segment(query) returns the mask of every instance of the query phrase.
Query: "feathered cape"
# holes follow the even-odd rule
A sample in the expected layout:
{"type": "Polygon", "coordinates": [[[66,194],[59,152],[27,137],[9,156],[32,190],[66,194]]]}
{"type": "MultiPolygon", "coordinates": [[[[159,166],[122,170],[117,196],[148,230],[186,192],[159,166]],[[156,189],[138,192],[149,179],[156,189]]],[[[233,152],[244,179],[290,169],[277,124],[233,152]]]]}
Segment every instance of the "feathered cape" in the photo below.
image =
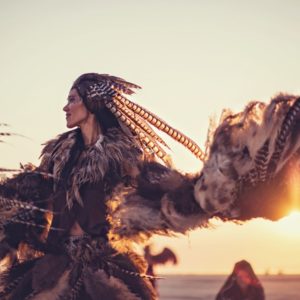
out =
{"type": "Polygon", "coordinates": [[[57,138],[48,142],[42,152],[42,160],[40,168],[44,171],[52,174],[55,184],[54,189],[62,180],[69,181],[64,183],[65,187],[67,184],[67,203],[69,208],[71,208],[74,200],[78,201],[83,206],[79,191],[81,186],[86,183],[96,183],[106,179],[118,177],[121,182],[130,172],[130,169],[136,167],[141,159],[141,151],[135,139],[125,134],[119,129],[114,128],[108,130],[105,135],[100,135],[94,145],[82,150],[77,160],[71,170],[68,178],[63,178],[63,172],[67,164],[71,158],[71,154],[74,153],[74,147],[80,147],[78,141],[80,138],[80,132],[78,129],[62,134],[57,138]]]}

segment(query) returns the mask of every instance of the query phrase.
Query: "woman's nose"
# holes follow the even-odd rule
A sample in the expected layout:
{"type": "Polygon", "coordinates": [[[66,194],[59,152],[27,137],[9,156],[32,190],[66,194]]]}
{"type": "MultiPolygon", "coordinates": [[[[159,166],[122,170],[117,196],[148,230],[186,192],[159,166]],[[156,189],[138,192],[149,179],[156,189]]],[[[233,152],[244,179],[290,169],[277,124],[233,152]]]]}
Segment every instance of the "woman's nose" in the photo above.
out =
{"type": "Polygon", "coordinates": [[[68,104],[67,104],[63,107],[63,111],[67,112],[68,108],[68,104]]]}

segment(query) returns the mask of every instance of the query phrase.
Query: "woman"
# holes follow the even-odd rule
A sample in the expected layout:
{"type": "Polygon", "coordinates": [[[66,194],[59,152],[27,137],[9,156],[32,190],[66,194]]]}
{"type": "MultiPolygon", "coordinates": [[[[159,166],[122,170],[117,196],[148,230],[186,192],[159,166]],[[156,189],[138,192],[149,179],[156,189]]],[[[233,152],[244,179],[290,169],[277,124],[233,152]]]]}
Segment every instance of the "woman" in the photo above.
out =
{"type": "Polygon", "coordinates": [[[7,272],[2,273],[0,299],[157,299],[145,273],[144,261],[132,252],[132,241],[139,242],[154,234],[186,233],[190,229],[209,226],[209,219],[216,216],[225,221],[230,220],[244,221],[256,217],[263,217],[274,220],[283,216],[292,207],[287,199],[292,166],[299,161],[299,138],[300,99],[294,96],[280,96],[267,105],[257,102],[250,103],[242,113],[225,116],[214,133],[208,156],[190,139],[167,124],[149,111],[125,98],[124,94],[131,94],[137,86],[116,77],[92,73],[80,76],[73,84],[65,108],[68,128],[79,127],[61,135],[47,144],[42,153],[42,161],[39,167],[25,166],[23,172],[0,185],[0,257],[8,262],[7,272]],[[164,149],[168,145],[152,130],[151,125],[163,131],[182,144],[205,163],[200,174],[184,175],[171,168],[169,157],[164,149]],[[156,158],[164,163],[157,163],[156,158]]]}
{"type": "Polygon", "coordinates": [[[236,263],[233,270],[232,274],[228,278],[216,297],[216,300],[265,300],[264,292],[263,288],[259,280],[255,274],[249,262],[243,260],[236,263]]]}
{"type": "MultiPolygon", "coordinates": [[[[195,143],[148,111],[125,98],[124,94],[133,94],[133,89],[139,87],[120,78],[92,73],[81,75],[74,83],[68,95],[68,103],[63,109],[66,114],[67,128],[77,128],[64,133],[57,138],[48,142],[42,152],[42,159],[40,167],[26,166],[24,172],[0,185],[0,204],[2,209],[0,213],[2,227],[0,239],[0,257],[9,261],[8,267],[1,277],[1,299],[108,299],[156,299],[156,295],[147,275],[143,275],[147,269],[144,261],[131,250],[130,241],[121,240],[120,229],[117,225],[118,203],[124,203],[119,196],[134,191],[138,181],[152,182],[148,174],[162,174],[170,169],[154,161],[156,157],[160,159],[166,164],[170,164],[170,160],[164,149],[165,143],[151,128],[148,122],[162,130],[183,144],[198,157],[203,155],[195,143]]],[[[174,171],[172,175],[178,181],[181,176],[174,171]]],[[[131,218],[130,211],[125,218],[131,218]]],[[[166,230],[162,225],[159,230],[166,230]]]]}

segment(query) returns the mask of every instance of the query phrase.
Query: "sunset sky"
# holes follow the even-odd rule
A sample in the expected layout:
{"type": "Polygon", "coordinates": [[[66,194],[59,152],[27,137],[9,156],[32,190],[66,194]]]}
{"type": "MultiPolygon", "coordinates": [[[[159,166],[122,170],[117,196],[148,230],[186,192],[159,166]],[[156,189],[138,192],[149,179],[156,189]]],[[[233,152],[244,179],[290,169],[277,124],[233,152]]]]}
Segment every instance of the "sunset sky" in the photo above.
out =
{"type": "MultiPolygon", "coordinates": [[[[300,20],[299,16],[300,2],[296,0],[242,1],[161,0],[91,1],[66,0],[32,1],[0,0],[0,123],[10,124],[9,131],[20,133],[26,137],[7,138],[0,145],[0,166],[18,167],[19,163],[33,162],[37,165],[42,143],[65,131],[65,115],[62,110],[70,85],[81,74],[87,72],[107,73],[124,78],[143,87],[132,99],[146,107],[189,136],[204,148],[210,116],[219,116],[223,108],[230,108],[238,113],[250,100],[268,101],[279,92],[300,94],[300,20]]],[[[179,256],[179,265],[159,268],[161,273],[229,273],[235,262],[241,259],[247,259],[258,273],[271,272],[300,273],[300,213],[294,213],[278,222],[255,220],[243,225],[216,223],[215,229],[197,230],[184,237],[176,238],[157,238],[153,240],[157,251],[166,246],[171,247],[179,256]]],[[[202,165],[187,150],[166,138],[172,148],[175,164],[178,169],[187,172],[198,172],[202,165]]]]}

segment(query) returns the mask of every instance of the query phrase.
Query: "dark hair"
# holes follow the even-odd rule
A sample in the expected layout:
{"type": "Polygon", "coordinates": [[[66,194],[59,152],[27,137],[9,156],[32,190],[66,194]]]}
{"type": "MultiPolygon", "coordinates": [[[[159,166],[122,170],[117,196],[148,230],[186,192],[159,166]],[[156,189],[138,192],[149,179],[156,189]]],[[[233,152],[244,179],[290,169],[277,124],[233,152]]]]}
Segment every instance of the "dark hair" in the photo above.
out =
{"type": "Polygon", "coordinates": [[[109,109],[105,107],[104,107],[95,113],[95,114],[103,132],[105,134],[108,129],[113,128],[119,128],[120,126],[120,125],[117,119],[109,109]]]}
{"type": "Polygon", "coordinates": [[[94,84],[101,83],[101,80],[103,80],[101,75],[96,73],[85,73],[87,74],[83,74],[76,79],[71,88],[72,89],[76,89],[78,93],[83,100],[84,104],[86,105],[87,109],[93,113],[95,113],[105,106],[105,101],[110,99],[110,95],[104,93],[91,97],[88,96],[90,89],[94,84]]]}
{"type": "MultiPolygon", "coordinates": [[[[64,167],[62,171],[61,176],[59,183],[62,186],[67,189],[69,188],[70,182],[70,174],[74,165],[75,165],[80,156],[81,152],[84,148],[84,142],[79,128],[77,128],[76,131],[76,136],[75,143],[71,149],[69,158],[64,167]]],[[[61,136],[60,141],[65,135],[65,134],[61,136]]]]}
{"type": "Polygon", "coordinates": [[[96,115],[98,121],[104,133],[110,128],[117,127],[121,127],[117,119],[111,111],[105,106],[104,102],[108,99],[106,95],[101,95],[101,97],[93,97],[92,101],[88,96],[87,98],[88,91],[91,85],[100,81],[103,80],[102,75],[95,73],[87,73],[83,74],[76,79],[71,88],[72,89],[76,89],[78,93],[82,99],[84,104],[88,110],[92,113],[96,115]]]}

